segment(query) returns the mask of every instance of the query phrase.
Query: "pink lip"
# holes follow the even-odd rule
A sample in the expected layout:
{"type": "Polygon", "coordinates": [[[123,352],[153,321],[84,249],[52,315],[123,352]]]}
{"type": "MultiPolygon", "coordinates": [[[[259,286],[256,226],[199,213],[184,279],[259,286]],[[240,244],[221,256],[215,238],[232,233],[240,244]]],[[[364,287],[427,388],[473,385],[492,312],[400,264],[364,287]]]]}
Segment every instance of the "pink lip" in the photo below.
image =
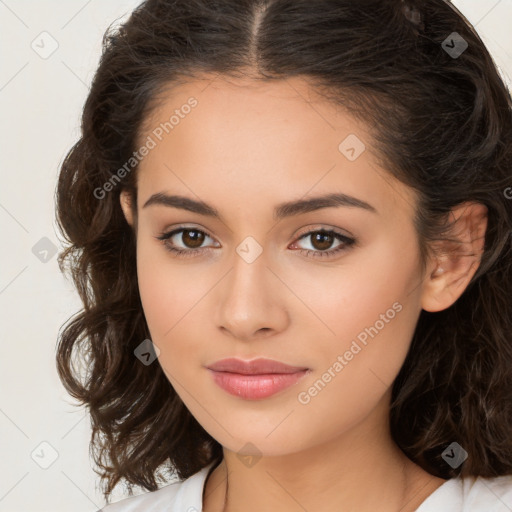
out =
{"type": "Polygon", "coordinates": [[[230,394],[245,399],[254,400],[268,397],[296,383],[309,372],[308,368],[291,366],[280,362],[262,358],[248,361],[232,358],[217,361],[217,362],[207,367],[211,372],[214,382],[230,394]]]}

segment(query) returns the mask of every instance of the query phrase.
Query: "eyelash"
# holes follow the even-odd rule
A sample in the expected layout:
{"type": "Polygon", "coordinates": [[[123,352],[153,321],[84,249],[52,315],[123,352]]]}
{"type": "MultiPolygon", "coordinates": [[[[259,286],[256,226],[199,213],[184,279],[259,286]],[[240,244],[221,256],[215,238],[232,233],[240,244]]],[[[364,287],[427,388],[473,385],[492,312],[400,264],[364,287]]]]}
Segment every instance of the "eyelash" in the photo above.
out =
{"type": "MultiPolygon", "coordinates": [[[[346,236],[333,230],[320,229],[307,232],[300,236],[297,240],[297,242],[314,234],[320,233],[330,235],[334,235],[334,237],[343,243],[334,249],[324,251],[307,249],[299,249],[302,253],[306,252],[308,257],[312,253],[314,257],[331,257],[343,251],[347,250],[356,243],[355,239],[346,236]]],[[[164,232],[155,238],[159,240],[163,243],[165,249],[170,252],[179,257],[193,257],[204,250],[208,251],[212,249],[211,247],[195,249],[179,249],[171,245],[168,240],[178,233],[189,231],[200,233],[212,238],[207,232],[196,228],[186,227],[181,227],[168,232],[164,232]]]]}

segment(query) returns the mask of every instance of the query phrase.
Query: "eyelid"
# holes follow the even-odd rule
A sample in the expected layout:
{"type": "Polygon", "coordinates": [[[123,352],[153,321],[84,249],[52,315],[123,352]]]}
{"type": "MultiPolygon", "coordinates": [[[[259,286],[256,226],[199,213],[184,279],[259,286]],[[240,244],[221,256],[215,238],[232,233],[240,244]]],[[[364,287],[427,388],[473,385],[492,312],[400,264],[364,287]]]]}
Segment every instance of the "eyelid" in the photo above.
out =
{"type": "Polygon", "coordinates": [[[347,230],[342,230],[339,228],[325,224],[318,224],[316,225],[308,226],[300,230],[298,235],[296,235],[297,240],[304,235],[310,234],[312,232],[323,231],[330,232],[334,232],[342,236],[355,239],[355,236],[347,230]]]}
{"type": "Polygon", "coordinates": [[[169,235],[169,234],[178,232],[186,230],[192,230],[201,232],[213,239],[215,238],[208,230],[200,225],[179,225],[168,228],[164,228],[161,232],[163,234],[169,235]]]}

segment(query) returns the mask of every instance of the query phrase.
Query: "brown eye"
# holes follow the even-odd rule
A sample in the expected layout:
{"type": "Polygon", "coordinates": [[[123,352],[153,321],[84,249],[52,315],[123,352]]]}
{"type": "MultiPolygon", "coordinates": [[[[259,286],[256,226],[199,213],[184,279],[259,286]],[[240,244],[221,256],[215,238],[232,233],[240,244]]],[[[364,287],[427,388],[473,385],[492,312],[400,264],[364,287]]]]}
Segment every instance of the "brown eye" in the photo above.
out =
{"type": "Polygon", "coordinates": [[[335,238],[332,234],[323,232],[315,232],[311,237],[312,244],[315,249],[322,250],[326,250],[330,248],[335,239],[335,238]]]}
{"type": "Polygon", "coordinates": [[[182,240],[185,245],[186,246],[193,249],[200,247],[203,243],[205,238],[205,234],[198,230],[194,230],[191,229],[187,230],[182,230],[182,240]]]}
{"type": "MultiPolygon", "coordinates": [[[[163,242],[165,249],[176,255],[183,257],[194,256],[208,252],[212,250],[212,246],[203,246],[207,238],[213,240],[212,237],[202,230],[191,228],[182,227],[163,234],[154,238],[163,242]]],[[[356,240],[348,237],[332,230],[315,230],[302,235],[299,240],[309,241],[310,248],[303,248],[299,247],[300,251],[312,257],[327,257],[334,256],[343,251],[348,249],[356,243],[356,240]],[[332,248],[334,242],[339,243],[332,248]]],[[[219,243],[214,241],[214,247],[221,247],[219,243]]]]}
{"type": "MultiPolygon", "coordinates": [[[[163,233],[155,238],[163,243],[165,249],[176,255],[185,256],[194,256],[203,253],[208,252],[212,247],[203,246],[207,238],[213,240],[212,237],[200,229],[182,227],[166,233],[163,233]]],[[[220,246],[217,242],[213,241],[216,247],[220,246]]]]}
{"type": "Polygon", "coordinates": [[[335,256],[340,253],[349,249],[356,243],[355,239],[346,236],[333,230],[328,230],[323,229],[319,230],[311,231],[301,235],[298,242],[294,243],[295,248],[297,247],[309,257],[316,257],[325,258],[335,256]],[[299,242],[303,243],[306,242],[309,247],[300,247],[299,242]],[[333,246],[334,242],[338,242],[337,245],[333,246]]]}

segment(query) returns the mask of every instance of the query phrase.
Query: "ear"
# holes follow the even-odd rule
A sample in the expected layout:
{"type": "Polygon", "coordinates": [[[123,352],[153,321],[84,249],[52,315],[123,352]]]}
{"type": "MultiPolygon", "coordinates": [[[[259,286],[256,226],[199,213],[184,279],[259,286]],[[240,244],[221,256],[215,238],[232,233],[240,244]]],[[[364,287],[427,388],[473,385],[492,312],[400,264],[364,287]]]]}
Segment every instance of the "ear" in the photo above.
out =
{"type": "Polygon", "coordinates": [[[470,282],[479,266],[484,249],[488,210],[486,206],[480,203],[466,202],[451,210],[450,215],[453,219],[453,223],[444,240],[437,242],[434,251],[435,255],[432,262],[428,265],[421,298],[422,308],[430,312],[437,312],[448,308],[460,297],[470,282]]]}
{"type": "Polygon", "coordinates": [[[133,227],[134,220],[133,211],[133,199],[132,194],[128,191],[124,189],[120,192],[120,202],[123,213],[126,219],[128,224],[133,227]]]}

